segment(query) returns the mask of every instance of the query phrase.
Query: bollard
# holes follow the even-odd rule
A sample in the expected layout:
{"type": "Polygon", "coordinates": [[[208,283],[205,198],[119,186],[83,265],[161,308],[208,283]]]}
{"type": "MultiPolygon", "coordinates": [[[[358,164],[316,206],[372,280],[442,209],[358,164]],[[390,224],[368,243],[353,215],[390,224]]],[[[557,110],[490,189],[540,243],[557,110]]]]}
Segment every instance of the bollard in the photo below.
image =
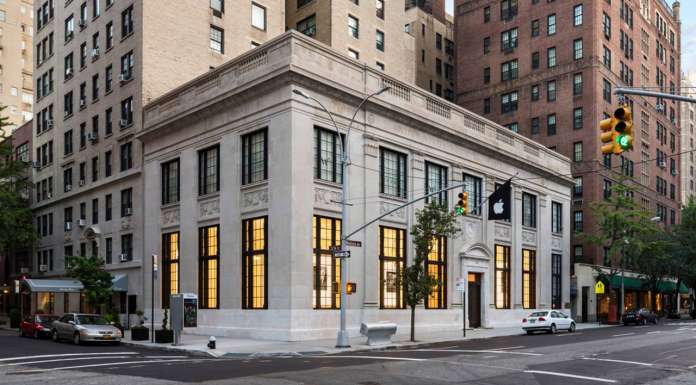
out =
{"type": "Polygon", "coordinates": [[[207,345],[208,348],[211,349],[216,349],[216,339],[214,336],[210,336],[209,341],[207,345]]]}

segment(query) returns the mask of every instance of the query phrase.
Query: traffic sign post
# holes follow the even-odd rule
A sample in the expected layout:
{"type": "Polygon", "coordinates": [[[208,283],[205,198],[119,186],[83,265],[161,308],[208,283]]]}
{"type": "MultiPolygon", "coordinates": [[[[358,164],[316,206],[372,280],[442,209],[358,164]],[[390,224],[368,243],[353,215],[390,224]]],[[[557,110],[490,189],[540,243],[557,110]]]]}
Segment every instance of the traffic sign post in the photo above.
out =
{"type": "Polygon", "coordinates": [[[463,337],[466,337],[466,286],[468,283],[466,279],[460,277],[457,281],[455,285],[457,291],[461,293],[462,297],[462,309],[463,329],[463,337]]]}

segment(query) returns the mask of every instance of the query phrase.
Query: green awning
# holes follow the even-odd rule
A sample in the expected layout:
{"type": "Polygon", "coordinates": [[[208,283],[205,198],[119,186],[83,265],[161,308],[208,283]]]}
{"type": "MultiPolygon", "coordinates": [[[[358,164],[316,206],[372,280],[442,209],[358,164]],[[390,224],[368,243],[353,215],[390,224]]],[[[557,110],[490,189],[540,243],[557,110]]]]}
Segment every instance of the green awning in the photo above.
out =
{"type": "MultiPolygon", "coordinates": [[[[650,290],[650,285],[647,280],[633,277],[624,277],[624,289],[629,290],[646,291],[650,290]]],[[[676,285],[676,282],[668,281],[661,281],[658,285],[657,292],[668,293],[674,293],[676,285]]],[[[616,275],[612,277],[611,283],[611,287],[617,289],[621,288],[621,281],[622,279],[620,275],[616,275]]],[[[679,292],[682,294],[688,294],[688,289],[682,281],[679,292]]]]}

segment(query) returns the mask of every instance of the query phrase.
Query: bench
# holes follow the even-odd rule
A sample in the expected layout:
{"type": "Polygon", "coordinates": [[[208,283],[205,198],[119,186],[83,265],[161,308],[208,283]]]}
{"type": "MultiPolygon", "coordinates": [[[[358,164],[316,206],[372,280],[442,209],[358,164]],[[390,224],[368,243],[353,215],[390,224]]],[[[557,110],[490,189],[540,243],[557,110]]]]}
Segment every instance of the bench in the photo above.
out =
{"type": "Polygon", "coordinates": [[[398,326],[394,323],[389,323],[386,322],[382,323],[361,323],[360,333],[367,337],[367,344],[371,346],[383,345],[387,345],[391,343],[391,336],[395,334],[398,326]]]}

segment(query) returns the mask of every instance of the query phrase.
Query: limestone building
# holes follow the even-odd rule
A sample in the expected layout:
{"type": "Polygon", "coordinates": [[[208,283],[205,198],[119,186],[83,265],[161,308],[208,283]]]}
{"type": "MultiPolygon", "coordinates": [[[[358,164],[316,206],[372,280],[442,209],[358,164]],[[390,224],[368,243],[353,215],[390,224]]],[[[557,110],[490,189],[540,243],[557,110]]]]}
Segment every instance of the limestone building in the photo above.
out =
{"type": "Polygon", "coordinates": [[[32,0],[7,0],[0,3],[0,106],[6,106],[1,115],[9,118],[10,125],[5,128],[5,134],[9,136],[15,128],[32,119],[33,96],[34,84],[32,77],[33,61],[33,9],[32,0]]]}
{"type": "MultiPolygon", "coordinates": [[[[160,318],[171,292],[198,294],[198,325],[186,333],[295,340],[336,336],[340,299],[337,288],[346,281],[357,283],[357,293],[348,297],[348,329],[355,335],[361,321],[397,321],[401,333],[408,333],[409,315],[395,277],[413,259],[409,230],[423,201],[395,212],[352,237],[363,246],[351,249],[347,277],[340,277],[339,263],[328,250],[337,243],[342,225],[349,230],[424,193],[463,183],[474,208],[500,184],[513,177],[513,215],[511,222],[487,220],[487,204],[457,221],[463,232],[451,239],[438,238],[438,246],[427,260],[428,269],[441,283],[417,313],[418,327],[430,330],[460,328],[463,320],[461,295],[454,288],[459,278],[468,281],[467,321],[471,327],[513,326],[535,308],[569,309],[571,180],[569,159],[503,127],[376,69],[350,59],[343,48],[332,48],[292,30],[153,100],[144,107],[143,128],[135,137],[143,142],[144,249],[158,254],[161,274],[155,283],[155,318],[160,318]],[[296,89],[317,99],[332,113],[350,149],[347,223],[341,223],[340,140],[330,118],[318,104],[295,93],[296,89]],[[387,86],[389,90],[370,99],[357,115],[349,136],[346,130],[356,107],[365,96],[387,86]]],[[[453,209],[459,189],[433,198],[453,209]]],[[[144,272],[151,269],[149,258],[143,264],[144,272]]]]}
{"type": "MultiPolygon", "coordinates": [[[[696,103],[687,103],[681,102],[681,152],[681,190],[681,200],[682,204],[686,204],[692,196],[696,199],[696,175],[694,169],[696,165],[694,158],[696,157],[694,143],[696,140],[696,134],[694,131],[696,124],[696,103]]],[[[682,81],[681,86],[688,93],[696,83],[685,75],[682,75],[682,81]]]]}
{"type": "MultiPolygon", "coordinates": [[[[33,143],[36,165],[34,173],[35,189],[33,207],[40,236],[32,277],[58,277],[64,274],[64,256],[69,255],[97,255],[106,261],[106,268],[126,287],[113,300],[122,313],[131,313],[144,307],[141,297],[142,259],[150,251],[143,248],[143,202],[141,148],[135,136],[142,128],[142,105],[183,83],[283,32],[285,20],[284,2],[280,0],[201,0],[77,0],[67,1],[41,0],[34,3],[35,45],[34,81],[37,85],[33,143]]],[[[81,301],[56,294],[54,307],[58,312],[82,309],[81,301]]]]}

